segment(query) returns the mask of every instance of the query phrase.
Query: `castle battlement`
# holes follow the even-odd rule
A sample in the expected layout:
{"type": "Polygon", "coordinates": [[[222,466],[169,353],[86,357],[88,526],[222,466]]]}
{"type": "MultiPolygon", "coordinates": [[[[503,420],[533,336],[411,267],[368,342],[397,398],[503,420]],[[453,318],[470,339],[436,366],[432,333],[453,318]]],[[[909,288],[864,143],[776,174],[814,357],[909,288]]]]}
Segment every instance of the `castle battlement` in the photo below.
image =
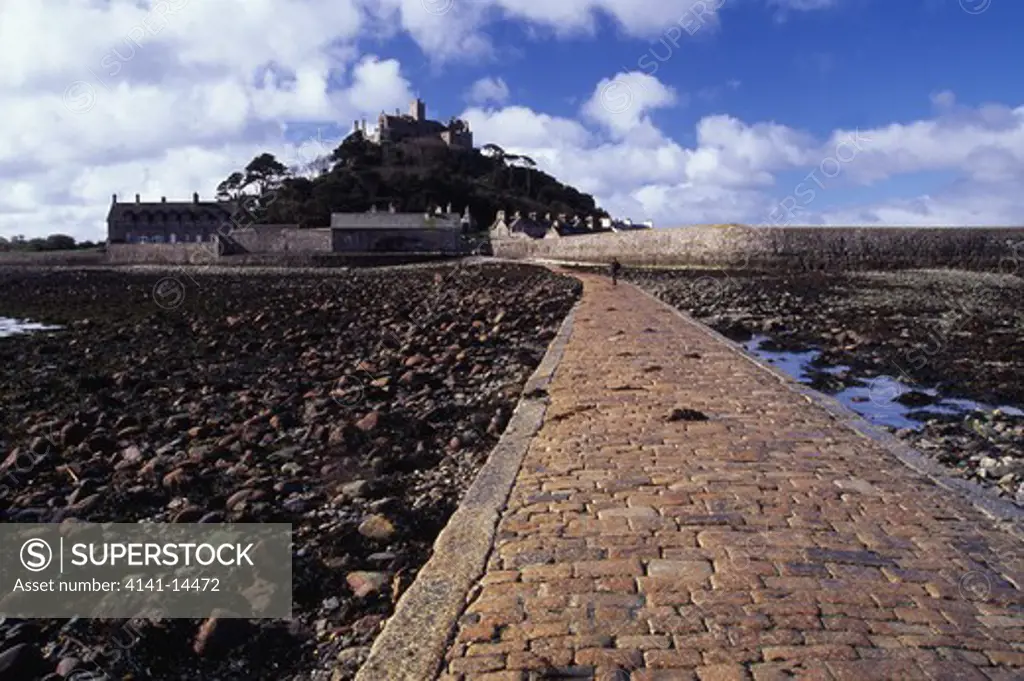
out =
{"type": "Polygon", "coordinates": [[[417,139],[438,139],[451,148],[473,149],[473,136],[467,121],[451,117],[447,124],[426,118],[426,103],[418,98],[411,102],[408,114],[402,114],[398,109],[393,116],[384,112],[379,115],[377,129],[371,134],[366,127],[366,121],[356,121],[354,129],[363,133],[365,137],[375,144],[392,143],[417,139]]]}

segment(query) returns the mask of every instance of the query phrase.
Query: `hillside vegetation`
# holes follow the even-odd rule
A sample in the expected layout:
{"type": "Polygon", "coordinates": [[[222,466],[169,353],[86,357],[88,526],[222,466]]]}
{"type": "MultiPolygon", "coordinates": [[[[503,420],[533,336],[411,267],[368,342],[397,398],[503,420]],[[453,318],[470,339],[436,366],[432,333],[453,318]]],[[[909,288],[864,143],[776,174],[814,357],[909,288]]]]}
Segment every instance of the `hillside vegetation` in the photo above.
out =
{"type": "Polygon", "coordinates": [[[417,212],[450,205],[459,213],[468,205],[479,229],[491,225],[498,210],[545,213],[605,216],[590,195],[563,184],[539,169],[531,158],[509,154],[494,144],[470,151],[450,149],[440,141],[423,140],[378,146],[368,141],[357,131],[347,137],[331,154],[301,168],[288,168],[270,154],[258,155],[245,169],[233,173],[218,186],[218,198],[244,201],[258,224],[298,224],[305,227],[328,226],[332,212],[362,212],[374,207],[385,211],[392,203],[398,212],[417,212]]]}

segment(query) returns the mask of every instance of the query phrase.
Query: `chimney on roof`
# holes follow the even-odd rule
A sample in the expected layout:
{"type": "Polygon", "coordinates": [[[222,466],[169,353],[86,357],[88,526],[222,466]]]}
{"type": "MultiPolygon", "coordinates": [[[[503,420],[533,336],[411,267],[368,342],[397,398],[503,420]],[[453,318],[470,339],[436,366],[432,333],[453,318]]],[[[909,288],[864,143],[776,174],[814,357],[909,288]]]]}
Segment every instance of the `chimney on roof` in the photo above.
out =
{"type": "Polygon", "coordinates": [[[193,195],[193,203],[198,205],[199,201],[199,196],[198,192],[194,192],[193,195]]]}
{"type": "Polygon", "coordinates": [[[163,196],[161,198],[161,203],[166,203],[166,198],[167,197],[163,196]]]}
{"type": "Polygon", "coordinates": [[[116,193],[112,195],[112,203],[115,204],[117,203],[117,197],[116,193]]]}
{"type": "Polygon", "coordinates": [[[137,204],[141,202],[141,199],[140,194],[137,193],[135,196],[135,201],[137,204]]]}

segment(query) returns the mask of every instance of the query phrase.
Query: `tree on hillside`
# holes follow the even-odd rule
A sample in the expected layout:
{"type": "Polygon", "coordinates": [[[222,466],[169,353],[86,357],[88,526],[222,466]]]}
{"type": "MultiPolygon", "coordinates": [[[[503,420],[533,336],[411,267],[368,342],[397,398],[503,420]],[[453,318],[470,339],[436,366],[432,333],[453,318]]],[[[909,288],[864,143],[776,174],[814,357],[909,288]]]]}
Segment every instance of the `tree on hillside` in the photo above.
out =
{"type": "Polygon", "coordinates": [[[255,185],[259,195],[263,196],[270,190],[276,188],[288,174],[288,169],[270,153],[263,153],[252,160],[245,168],[245,177],[246,185],[255,185]]]}
{"type": "Polygon", "coordinates": [[[245,177],[242,172],[238,171],[232,173],[223,181],[217,186],[216,195],[219,200],[226,201],[232,201],[237,200],[242,193],[245,186],[245,177]]]}
{"type": "Polygon", "coordinates": [[[251,213],[253,224],[297,224],[308,227],[328,226],[332,212],[364,212],[375,206],[383,212],[392,202],[398,211],[422,211],[433,205],[452,205],[458,212],[468,206],[482,230],[492,223],[497,210],[601,215],[592,196],[565,185],[536,167],[536,161],[524,155],[507,154],[500,146],[492,144],[469,152],[419,140],[383,145],[374,144],[355,132],[347,137],[326,158],[322,165],[303,172],[289,172],[269,154],[256,157],[246,168],[231,174],[218,188],[218,197],[255,204],[251,213]]]}
{"type": "Polygon", "coordinates": [[[537,165],[535,161],[530,157],[525,155],[514,155],[505,157],[514,165],[518,165],[524,167],[535,168],[537,165]]]}
{"type": "Polygon", "coordinates": [[[502,162],[508,156],[503,148],[493,143],[489,143],[481,147],[481,151],[484,155],[502,162]]]}
{"type": "Polygon", "coordinates": [[[536,162],[528,156],[524,155],[506,154],[505,158],[510,166],[512,167],[525,169],[525,184],[527,196],[531,196],[532,176],[531,169],[536,168],[536,162]]]}
{"type": "Polygon", "coordinates": [[[329,156],[330,161],[347,168],[354,168],[369,165],[379,158],[380,152],[379,148],[367,139],[361,132],[354,132],[345,138],[342,142],[329,156]]]}

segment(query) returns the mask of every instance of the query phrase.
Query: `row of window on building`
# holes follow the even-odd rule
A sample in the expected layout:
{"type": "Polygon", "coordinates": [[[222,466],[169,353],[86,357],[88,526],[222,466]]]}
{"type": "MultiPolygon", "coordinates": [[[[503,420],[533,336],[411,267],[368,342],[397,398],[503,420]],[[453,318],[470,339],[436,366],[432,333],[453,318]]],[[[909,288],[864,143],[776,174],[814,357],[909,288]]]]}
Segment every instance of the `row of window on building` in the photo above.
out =
{"type": "Polygon", "coordinates": [[[212,237],[207,238],[200,234],[193,235],[189,234],[180,235],[173,233],[165,237],[164,235],[138,235],[128,232],[124,240],[128,243],[150,244],[169,243],[199,243],[212,240],[212,237]]]}

